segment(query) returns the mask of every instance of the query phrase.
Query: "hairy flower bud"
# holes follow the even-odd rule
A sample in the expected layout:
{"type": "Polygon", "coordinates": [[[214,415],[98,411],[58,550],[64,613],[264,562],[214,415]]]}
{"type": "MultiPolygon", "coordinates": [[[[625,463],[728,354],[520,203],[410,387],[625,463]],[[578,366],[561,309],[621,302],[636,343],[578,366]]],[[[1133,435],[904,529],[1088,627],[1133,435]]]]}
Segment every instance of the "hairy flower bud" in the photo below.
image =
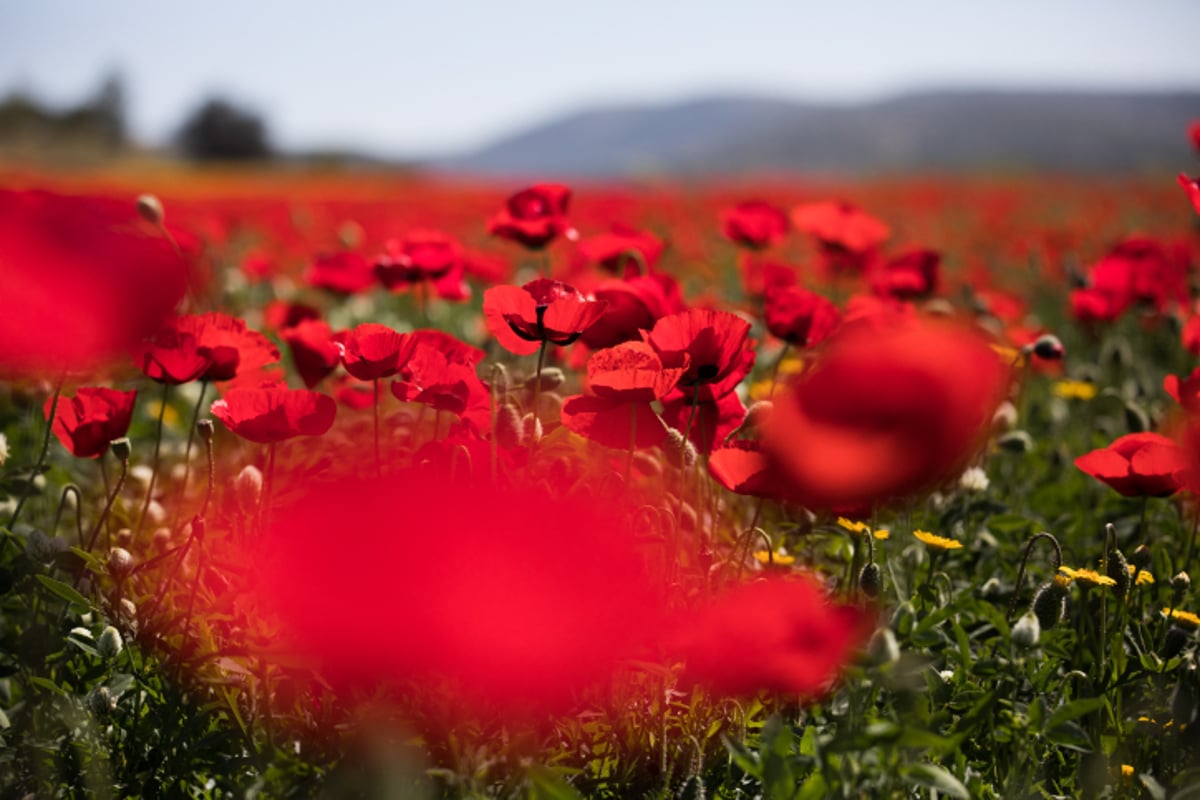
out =
{"type": "Polygon", "coordinates": [[[1037,645],[1040,635],[1040,622],[1033,612],[1026,612],[1013,626],[1011,632],[1012,643],[1023,649],[1029,649],[1037,645]]]}
{"type": "Polygon", "coordinates": [[[1128,561],[1119,549],[1114,548],[1108,552],[1107,575],[1116,582],[1114,589],[1119,598],[1126,598],[1131,584],[1131,579],[1128,561]]]}
{"type": "Polygon", "coordinates": [[[859,576],[859,584],[864,594],[871,599],[875,599],[879,595],[882,584],[882,575],[879,567],[876,563],[872,562],[865,565],[862,569],[859,576]]]}
{"type": "Polygon", "coordinates": [[[161,202],[158,197],[152,194],[147,193],[139,196],[136,201],[136,209],[139,216],[146,221],[154,225],[158,226],[162,224],[165,217],[165,213],[161,202]]]}
{"type": "Polygon", "coordinates": [[[1187,572],[1182,570],[1171,578],[1171,587],[1177,592],[1181,593],[1186,591],[1190,586],[1190,577],[1187,572]]]}
{"type": "Polygon", "coordinates": [[[111,451],[116,458],[123,462],[128,461],[131,455],[131,443],[129,437],[121,437],[110,442],[110,447],[111,451]]]}
{"type": "Polygon", "coordinates": [[[689,468],[696,462],[698,455],[695,447],[690,440],[686,439],[681,432],[673,428],[667,428],[668,441],[663,445],[668,462],[678,468],[689,468]]]}
{"type": "Polygon", "coordinates": [[[250,516],[256,513],[260,502],[263,489],[263,474],[258,468],[252,465],[247,465],[239,473],[235,479],[234,486],[234,491],[238,506],[243,515],[250,516]]]}
{"type": "Polygon", "coordinates": [[[105,627],[101,633],[97,641],[97,649],[103,658],[114,659],[120,655],[123,650],[124,646],[123,640],[119,631],[114,627],[110,625],[105,627]]]}
{"type": "Polygon", "coordinates": [[[1056,582],[1052,582],[1042,585],[1035,594],[1031,606],[1031,612],[1036,618],[1041,628],[1049,630],[1055,627],[1065,616],[1067,591],[1065,587],[1056,582]]]}
{"type": "Polygon", "coordinates": [[[1063,358],[1065,351],[1061,341],[1055,336],[1051,334],[1045,334],[1037,339],[1032,346],[1032,353],[1039,358],[1046,360],[1059,360],[1063,358]]]}
{"type": "Polygon", "coordinates": [[[1172,625],[1168,630],[1165,637],[1163,647],[1159,655],[1166,661],[1178,655],[1183,649],[1190,637],[1189,632],[1183,628],[1177,625],[1172,625]]]}
{"type": "Polygon", "coordinates": [[[134,558],[130,552],[124,548],[120,547],[114,547],[109,551],[108,558],[108,568],[111,574],[119,578],[127,574],[133,569],[134,563],[134,558]]]}
{"type": "Polygon", "coordinates": [[[512,450],[520,448],[524,438],[519,411],[512,404],[504,404],[497,407],[495,426],[493,434],[499,447],[506,450],[512,450]]]}
{"type": "Polygon", "coordinates": [[[214,426],[211,419],[202,419],[196,422],[196,427],[202,439],[207,443],[211,443],[214,433],[214,426]]]}

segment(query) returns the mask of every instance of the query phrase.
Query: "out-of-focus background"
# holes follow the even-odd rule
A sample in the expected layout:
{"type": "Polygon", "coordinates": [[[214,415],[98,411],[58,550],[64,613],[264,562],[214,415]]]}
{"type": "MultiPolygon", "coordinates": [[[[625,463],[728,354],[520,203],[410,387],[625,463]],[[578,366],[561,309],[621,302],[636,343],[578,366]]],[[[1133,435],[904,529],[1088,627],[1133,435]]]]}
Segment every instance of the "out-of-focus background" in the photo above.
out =
{"type": "Polygon", "coordinates": [[[1194,53],[1200,1],[1166,0],[1138,4],[1116,0],[1014,0],[986,5],[945,0],[806,2],[787,0],[750,2],[614,0],[603,3],[526,0],[487,3],[354,0],[312,5],[276,0],[210,0],[204,3],[41,0],[0,5],[0,164],[63,167],[166,160],[274,160],[281,164],[382,168],[506,176],[611,177],[779,172],[849,174],[914,171],[997,171],[1132,172],[1187,167],[1192,161],[1184,130],[1200,113],[1200,65],[1194,53]]]}

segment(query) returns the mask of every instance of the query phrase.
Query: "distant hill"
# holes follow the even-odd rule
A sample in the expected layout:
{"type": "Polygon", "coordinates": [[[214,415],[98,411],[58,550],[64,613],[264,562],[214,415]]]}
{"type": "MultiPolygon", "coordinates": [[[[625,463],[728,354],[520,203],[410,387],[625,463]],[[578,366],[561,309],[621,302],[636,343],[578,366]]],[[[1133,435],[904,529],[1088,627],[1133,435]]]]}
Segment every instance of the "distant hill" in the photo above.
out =
{"type": "Polygon", "coordinates": [[[668,105],[597,108],[574,113],[511,135],[479,150],[426,164],[437,170],[485,175],[587,177],[627,176],[633,174],[707,174],[765,171],[858,173],[909,170],[1049,169],[1077,172],[1123,172],[1194,167],[1186,133],[1188,122],[1200,118],[1200,92],[1097,92],[965,91],[914,92],[871,103],[842,105],[739,96],[719,96],[668,105]]]}

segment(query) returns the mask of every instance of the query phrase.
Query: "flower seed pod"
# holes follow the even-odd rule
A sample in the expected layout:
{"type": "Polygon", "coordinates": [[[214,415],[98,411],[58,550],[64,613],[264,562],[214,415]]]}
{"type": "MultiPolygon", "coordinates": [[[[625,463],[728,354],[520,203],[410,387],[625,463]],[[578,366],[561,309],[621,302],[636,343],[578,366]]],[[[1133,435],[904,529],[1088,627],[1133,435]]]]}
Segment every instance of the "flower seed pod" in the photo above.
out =
{"type": "MultiPolygon", "coordinates": [[[[566,376],[562,369],[555,367],[547,367],[542,370],[540,380],[541,391],[546,391],[555,389],[562,385],[566,380],[566,376]]],[[[533,391],[538,382],[538,377],[535,375],[529,377],[525,382],[524,386],[526,390],[533,391]]]]}
{"type": "Polygon", "coordinates": [[[95,717],[102,719],[106,718],[110,713],[116,709],[117,701],[107,686],[101,685],[87,695],[86,702],[89,709],[95,717]]]}
{"type": "Polygon", "coordinates": [[[868,598],[873,599],[877,598],[880,592],[882,581],[882,575],[879,567],[876,563],[872,562],[865,565],[862,569],[859,576],[859,585],[863,592],[868,598]]]}
{"type": "Polygon", "coordinates": [[[1183,593],[1190,587],[1190,575],[1185,571],[1181,571],[1171,578],[1171,586],[1176,592],[1183,593]]]}
{"type": "Polygon", "coordinates": [[[203,440],[207,443],[211,443],[214,435],[214,426],[212,420],[208,419],[202,419],[196,422],[197,430],[203,440]]]}
{"type": "Polygon", "coordinates": [[[1114,589],[1118,597],[1123,599],[1127,596],[1131,583],[1131,579],[1128,561],[1119,549],[1114,548],[1108,553],[1107,575],[1116,582],[1114,589]]]}
{"type": "Polygon", "coordinates": [[[114,659],[120,655],[123,650],[124,644],[120,632],[114,627],[110,625],[105,627],[101,633],[97,642],[97,649],[103,658],[114,659]]]}
{"type": "Polygon", "coordinates": [[[987,579],[980,588],[980,596],[988,600],[996,600],[1004,597],[1006,593],[1000,579],[994,576],[987,579]]]}
{"type": "Polygon", "coordinates": [[[696,449],[692,442],[684,437],[681,432],[673,428],[667,428],[668,439],[664,446],[664,450],[669,463],[678,468],[689,468],[694,465],[698,457],[696,449]]]}
{"type": "Polygon", "coordinates": [[[1061,341],[1055,336],[1051,334],[1045,334],[1037,339],[1033,345],[1032,351],[1034,355],[1043,360],[1060,360],[1063,358],[1065,351],[1061,341]]]}
{"type": "Polygon", "coordinates": [[[0,431],[0,467],[3,467],[9,456],[9,448],[6,436],[0,431]]]}
{"type": "Polygon", "coordinates": [[[129,573],[134,567],[134,558],[129,551],[121,547],[114,547],[109,551],[107,565],[111,574],[119,579],[129,573]]]}
{"type": "Polygon", "coordinates": [[[522,435],[525,440],[529,440],[535,443],[540,442],[543,436],[543,427],[539,418],[532,413],[528,413],[522,418],[521,425],[522,435]]]}
{"type": "Polygon", "coordinates": [[[1130,561],[1140,570],[1149,570],[1152,563],[1152,554],[1149,548],[1144,544],[1139,544],[1130,557],[1130,561]]]}
{"type": "Polygon", "coordinates": [[[1009,401],[1003,401],[993,415],[993,427],[999,431],[1008,431],[1014,429],[1018,421],[1018,411],[1015,405],[1009,401]]]}
{"type": "Polygon", "coordinates": [[[510,404],[504,404],[497,407],[495,427],[493,434],[499,447],[506,450],[512,450],[520,448],[523,442],[523,434],[520,415],[516,407],[510,404]]]}
{"type": "Polygon", "coordinates": [[[1023,454],[1031,451],[1034,447],[1034,443],[1030,434],[1023,430],[1012,430],[998,437],[996,443],[999,448],[1007,452],[1018,454],[1023,454]]]}
{"type": "Polygon", "coordinates": [[[139,196],[136,201],[136,209],[139,216],[144,220],[156,226],[162,225],[165,215],[162,204],[158,197],[152,194],[146,193],[139,196]]]}
{"type": "Polygon", "coordinates": [[[746,413],[742,428],[760,429],[765,420],[770,416],[774,409],[774,405],[772,401],[768,400],[760,400],[751,404],[746,413]]]}
{"type": "Polygon", "coordinates": [[[110,449],[114,456],[120,461],[125,462],[131,457],[131,443],[129,437],[121,437],[110,442],[110,449]]]}
{"type": "Polygon", "coordinates": [[[1187,630],[1177,625],[1172,625],[1167,631],[1164,642],[1160,655],[1164,660],[1168,660],[1178,655],[1183,649],[1189,638],[1189,634],[1187,630]]]}
{"type": "Polygon", "coordinates": [[[1011,638],[1014,645],[1023,649],[1030,649],[1036,646],[1040,637],[1040,624],[1037,616],[1031,612],[1026,612],[1013,626],[1011,632],[1011,638]]]}
{"type": "Polygon", "coordinates": [[[239,509],[244,516],[251,516],[256,513],[261,499],[263,488],[263,474],[258,468],[252,465],[247,465],[239,472],[234,482],[234,492],[239,509]]]}
{"type": "Polygon", "coordinates": [[[1037,590],[1032,601],[1030,610],[1035,617],[1041,629],[1049,630],[1054,628],[1065,616],[1067,591],[1065,586],[1061,585],[1057,582],[1051,582],[1043,585],[1037,590]]]}

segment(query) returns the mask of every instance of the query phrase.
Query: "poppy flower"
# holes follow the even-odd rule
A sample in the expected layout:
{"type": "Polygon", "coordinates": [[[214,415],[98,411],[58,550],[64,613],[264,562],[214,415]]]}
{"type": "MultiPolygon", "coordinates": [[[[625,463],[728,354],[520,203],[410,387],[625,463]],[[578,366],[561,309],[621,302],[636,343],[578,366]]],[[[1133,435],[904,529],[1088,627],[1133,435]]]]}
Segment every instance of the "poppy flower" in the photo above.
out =
{"type": "Polygon", "coordinates": [[[601,282],[595,289],[595,298],[607,304],[598,319],[583,332],[581,340],[588,347],[597,350],[614,346],[623,342],[640,339],[640,330],[652,328],[656,321],[664,316],[684,310],[684,304],[679,287],[674,278],[660,272],[621,280],[617,279],[601,282]]]}
{"type": "Polygon", "coordinates": [[[654,349],[642,342],[627,342],[593,354],[588,363],[588,387],[592,395],[578,395],[567,398],[563,403],[561,415],[563,425],[578,434],[612,448],[622,449],[659,446],[667,439],[666,426],[650,406],[653,401],[660,399],[672,390],[683,372],[682,368],[666,369],[654,349]]]}
{"type": "Polygon", "coordinates": [[[348,295],[366,291],[374,285],[375,279],[374,265],[361,254],[349,250],[335,253],[319,255],[310,265],[304,275],[304,281],[310,286],[348,295]]]}
{"type": "Polygon", "coordinates": [[[787,498],[789,482],[786,477],[779,472],[775,464],[764,451],[761,442],[748,439],[737,439],[724,446],[712,450],[708,463],[709,472],[718,483],[736,494],[779,500],[787,498]]]}
{"type": "Polygon", "coordinates": [[[750,324],[734,313],[705,309],[691,309],[659,319],[648,333],[643,332],[644,340],[657,351],[666,368],[684,367],[685,371],[680,380],[676,393],[681,394],[690,402],[694,396],[701,401],[713,401],[730,393],[749,372],[755,360],[755,354],[749,338],[750,324]]]}
{"type": "Polygon", "coordinates": [[[1090,287],[1107,295],[1123,310],[1133,304],[1140,302],[1162,311],[1170,301],[1186,302],[1188,295],[1186,262],[1181,264],[1176,262],[1161,243],[1148,237],[1130,237],[1113,246],[1090,270],[1090,287]]]}
{"type": "Polygon", "coordinates": [[[0,191],[0,340],[0,374],[16,376],[52,376],[67,371],[93,372],[124,356],[164,323],[194,280],[193,262],[179,255],[161,233],[139,219],[132,202],[98,198],[72,197],[37,191],[4,191],[0,191]]]}
{"type": "Polygon", "coordinates": [[[199,379],[212,365],[210,353],[201,351],[199,343],[193,334],[180,330],[171,324],[159,331],[136,351],[135,360],[146,376],[159,383],[170,385],[179,385],[199,379]]]}
{"type": "Polygon", "coordinates": [[[577,262],[585,266],[594,266],[619,277],[630,278],[646,273],[656,264],[664,249],[662,241],[652,233],[614,224],[609,232],[598,234],[579,241],[576,251],[577,262]]]}
{"type": "Polygon", "coordinates": [[[203,381],[229,381],[240,375],[249,375],[267,365],[276,363],[280,357],[278,349],[261,333],[248,329],[245,321],[220,312],[211,312],[201,315],[185,315],[174,320],[171,325],[176,330],[194,337],[198,354],[207,357],[209,365],[197,378],[203,381]]]}
{"type": "Polygon", "coordinates": [[[1010,372],[988,342],[975,329],[911,317],[848,325],[824,343],[808,369],[796,377],[775,400],[772,413],[762,422],[763,443],[781,470],[792,481],[791,499],[813,509],[847,506],[875,506],[933,488],[960,475],[986,439],[995,410],[1007,392],[1010,372]]]}
{"type": "Polygon", "coordinates": [[[1169,375],[1163,378],[1163,390],[1177,403],[1189,411],[1195,411],[1200,410],[1200,367],[1196,367],[1186,378],[1182,378],[1177,375],[1169,375]]]}
{"type": "Polygon", "coordinates": [[[850,661],[869,629],[868,617],[861,609],[833,604],[810,577],[774,576],[728,589],[682,617],[668,634],[669,648],[685,660],[685,676],[724,695],[747,696],[765,690],[812,698],[827,694],[842,667],[850,661]]]}
{"type": "Polygon", "coordinates": [[[282,331],[281,336],[289,346],[296,369],[307,388],[311,389],[336,369],[341,359],[341,352],[330,326],[322,319],[307,319],[282,331]]]}
{"type": "Polygon", "coordinates": [[[851,203],[826,201],[806,204],[793,209],[790,218],[798,230],[814,238],[836,268],[859,269],[864,268],[868,256],[883,244],[890,235],[888,226],[851,203]]]}
{"type": "Polygon", "coordinates": [[[1177,177],[1177,181],[1184,191],[1197,214],[1200,214],[1200,178],[1192,178],[1181,172],[1177,177]]]}
{"type": "Polygon", "coordinates": [[[1095,288],[1085,288],[1072,291],[1068,298],[1071,314],[1074,319],[1082,323],[1107,323],[1112,322],[1119,318],[1128,305],[1125,299],[1095,288]]]}
{"type": "Polygon", "coordinates": [[[281,331],[298,325],[305,320],[316,320],[321,318],[321,313],[317,308],[304,303],[275,300],[268,303],[264,310],[264,326],[267,330],[276,331],[281,331]]]}
{"type": "Polygon", "coordinates": [[[938,252],[927,249],[914,249],[892,258],[874,272],[871,278],[871,288],[877,294],[907,300],[918,299],[928,297],[936,293],[940,280],[941,256],[938,252]]]}
{"type": "Polygon", "coordinates": [[[468,299],[470,292],[464,281],[465,263],[462,248],[455,239],[440,231],[424,229],[416,229],[409,232],[403,239],[386,241],[384,252],[376,257],[374,264],[375,274],[384,286],[393,290],[429,282],[440,298],[456,301],[468,299]]]}
{"type": "Polygon", "coordinates": [[[787,216],[784,211],[766,202],[758,200],[752,200],[739,203],[721,212],[721,225],[724,236],[740,246],[756,250],[768,248],[779,241],[787,234],[789,227],[787,216]]]}
{"type": "Polygon", "coordinates": [[[1193,120],[1188,127],[1188,138],[1194,150],[1198,153],[1200,153],[1200,120],[1193,120]]]}
{"type": "Polygon", "coordinates": [[[490,234],[518,243],[531,250],[539,250],[561,235],[572,239],[577,235],[566,218],[571,192],[568,187],[557,184],[536,184],[509,197],[501,211],[490,218],[487,228],[490,234]]]}
{"type": "MultiPolygon", "coordinates": [[[[106,452],[111,441],[123,437],[127,434],[136,401],[137,391],[133,390],[127,392],[100,387],[87,387],[79,389],[74,397],[60,396],[51,426],[55,435],[65,448],[78,458],[98,458],[106,452]]],[[[44,416],[49,421],[53,399],[48,397],[43,410],[44,416]]]]}
{"type": "Polygon", "coordinates": [[[414,347],[412,354],[402,369],[398,380],[392,381],[391,388],[393,395],[403,402],[417,402],[461,416],[473,407],[477,413],[475,421],[490,420],[490,394],[476,373],[476,365],[486,356],[483,351],[461,342],[440,331],[426,330],[413,333],[414,347]]]}
{"type": "Polygon", "coordinates": [[[796,267],[785,263],[765,259],[754,253],[741,253],[738,260],[744,293],[750,297],[762,297],[775,288],[793,286],[797,283],[798,271],[796,267]]]}
{"type": "Polygon", "coordinates": [[[771,334],[794,346],[803,348],[817,344],[835,330],[840,320],[840,315],[835,305],[820,294],[795,286],[773,288],[767,294],[765,308],[766,325],[771,334]]]}
{"type": "Polygon", "coordinates": [[[1097,449],[1075,459],[1075,464],[1080,470],[1105,483],[1122,495],[1130,497],[1164,497],[1175,493],[1181,487],[1175,475],[1186,466],[1183,451],[1171,438],[1155,433],[1145,432],[1121,436],[1107,447],[1097,449]]]}
{"type": "Polygon", "coordinates": [[[601,315],[606,305],[603,301],[590,300],[573,287],[561,282],[547,279],[537,279],[519,287],[506,285],[490,288],[484,293],[483,310],[488,329],[505,349],[518,355],[527,355],[536,351],[545,343],[564,346],[574,343],[601,315]]]}
{"type": "Polygon", "coordinates": [[[738,429],[745,420],[746,408],[737,393],[733,391],[712,400],[700,400],[696,402],[688,395],[675,391],[662,402],[663,409],[662,417],[666,424],[682,433],[686,431],[688,438],[701,454],[706,455],[720,447],[727,437],[738,429]]]}
{"type": "Polygon", "coordinates": [[[234,433],[250,441],[265,444],[272,444],[301,435],[316,436],[326,433],[332,425],[337,410],[333,399],[323,394],[306,390],[293,390],[281,384],[256,388],[235,388],[211,405],[211,413],[234,433]]]}
{"type": "Polygon", "coordinates": [[[411,337],[378,323],[364,323],[341,335],[337,343],[341,353],[342,362],[348,372],[359,380],[370,381],[395,375],[400,371],[411,355],[415,342],[411,337]]]}

